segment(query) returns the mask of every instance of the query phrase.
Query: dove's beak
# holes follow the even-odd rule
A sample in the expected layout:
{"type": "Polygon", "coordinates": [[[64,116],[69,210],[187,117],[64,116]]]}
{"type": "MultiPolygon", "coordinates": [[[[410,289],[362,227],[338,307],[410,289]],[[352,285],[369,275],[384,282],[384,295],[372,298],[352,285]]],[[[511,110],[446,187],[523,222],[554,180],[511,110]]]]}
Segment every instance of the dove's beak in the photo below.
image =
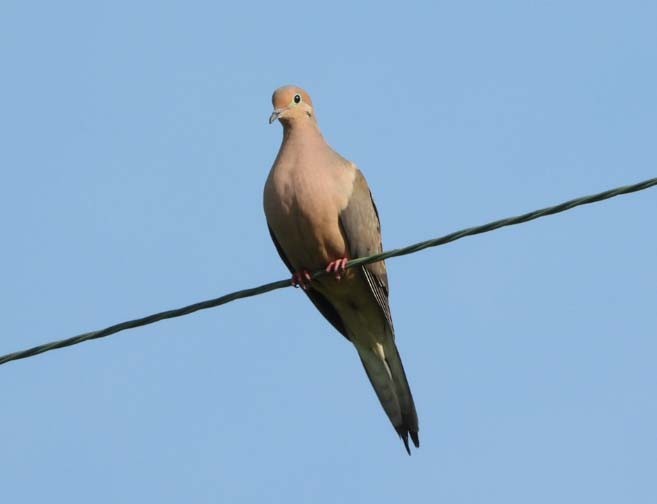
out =
{"type": "Polygon", "coordinates": [[[275,109],[269,118],[269,124],[270,124],[277,120],[284,110],[285,109],[275,109]]]}

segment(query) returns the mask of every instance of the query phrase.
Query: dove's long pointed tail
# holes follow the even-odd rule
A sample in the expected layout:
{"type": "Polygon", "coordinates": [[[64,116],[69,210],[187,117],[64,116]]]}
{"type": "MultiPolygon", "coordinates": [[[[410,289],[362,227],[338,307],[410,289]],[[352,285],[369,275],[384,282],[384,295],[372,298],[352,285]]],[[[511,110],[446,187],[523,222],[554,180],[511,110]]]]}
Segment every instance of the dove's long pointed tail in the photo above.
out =
{"type": "Polygon", "coordinates": [[[416,448],[419,448],[418,419],[412,394],[406,376],[401,359],[393,338],[389,338],[386,343],[373,350],[357,346],[358,352],[369,379],[385,411],[404,444],[407,452],[410,454],[408,439],[409,435],[416,448]]]}

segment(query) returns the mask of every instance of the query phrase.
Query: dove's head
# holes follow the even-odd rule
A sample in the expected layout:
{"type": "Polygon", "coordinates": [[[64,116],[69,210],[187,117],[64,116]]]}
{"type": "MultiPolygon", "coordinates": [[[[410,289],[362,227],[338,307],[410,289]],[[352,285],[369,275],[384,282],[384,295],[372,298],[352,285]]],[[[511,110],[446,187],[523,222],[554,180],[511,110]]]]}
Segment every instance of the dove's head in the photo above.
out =
{"type": "Polygon", "coordinates": [[[310,120],[314,121],[314,113],[311,99],[307,92],[301,88],[296,86],[289,85],[278,88],[273,94],[272,99],[274,110],[269,119],[270,124],[278,119],[285,125],[289,125],[301,121],[310,120]]]}

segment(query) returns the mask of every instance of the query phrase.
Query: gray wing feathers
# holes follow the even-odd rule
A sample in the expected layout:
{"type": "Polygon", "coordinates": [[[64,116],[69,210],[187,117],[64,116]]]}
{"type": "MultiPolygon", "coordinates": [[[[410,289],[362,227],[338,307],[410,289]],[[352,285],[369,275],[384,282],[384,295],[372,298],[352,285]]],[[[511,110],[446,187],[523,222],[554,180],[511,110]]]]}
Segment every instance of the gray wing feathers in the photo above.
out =
{"type": "MultiPolygon", "coordinates": [[[[356,346],[364,367],[382,405],[409,453],[408,439],[409,435],[415,446],[419,447],[418,428],[418,419],[412,395],[394,339],[394,329],[388,301],[388,281],[385,263],[381,261],[360,267],[360,271],[366,281],[373,296],[385,317],[388,325],[385,335],[382,335],[384,360],[372,349],[356,346]]],[[[361,172],[357,170],[352,194],[348,206],[340,213],[340,221],[352,258],[368,256],[382,251],[380,224],[377,210],[366,182],[361,172]]]]}
{"type": "MultiPolygon", "coordinates": [[[[366,181],[361,172],[357,170],[352,194],[348,206],[340,213],[340,223],[349,247],[349,251],[352,258],[363,257],[382,252],[381,231],[378,213],[366,181]]],[[[360,267],[374,295],[377,302],[384,313],[391,328],[393,327],[388,301],[388,281],[385,263],[381,261],[360,267]]]]}

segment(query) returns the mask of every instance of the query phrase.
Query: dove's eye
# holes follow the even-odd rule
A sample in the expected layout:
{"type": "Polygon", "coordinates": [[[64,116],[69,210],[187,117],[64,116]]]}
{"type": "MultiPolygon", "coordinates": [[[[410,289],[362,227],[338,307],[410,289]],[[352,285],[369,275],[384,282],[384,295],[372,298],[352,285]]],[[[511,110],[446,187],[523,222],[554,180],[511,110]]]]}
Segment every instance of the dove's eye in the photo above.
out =
{"type": "Polygon", "coordinates": [[[294,103],[299,104],[301,100],[301,96],[298,94],[297,93],[294,97],[294,103]]]}

